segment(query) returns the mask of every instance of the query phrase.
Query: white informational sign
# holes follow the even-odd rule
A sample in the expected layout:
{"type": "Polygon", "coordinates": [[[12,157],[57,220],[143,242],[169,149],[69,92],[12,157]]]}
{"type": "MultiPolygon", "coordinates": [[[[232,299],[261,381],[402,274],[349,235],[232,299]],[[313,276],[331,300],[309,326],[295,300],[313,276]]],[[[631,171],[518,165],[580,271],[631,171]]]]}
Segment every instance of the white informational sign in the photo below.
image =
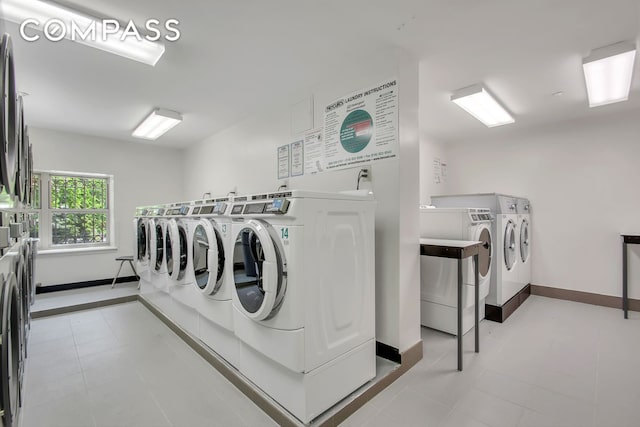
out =
{"type": "Polygon", "coordinates": [[[321,129],[315,129],[304,134],[304,175],[313,175],[324,171],[324,148],[325,150],[321,129]]]}
{"type": "Polygon", "coordinates": [[[325,107],[324,136],[325,143],[324,164],[327,170],[344,168],[363,163],[369,163],[374,161],[396,157],[398,153],[398,88],[396,79],[390,79],[382,83],[351,94],[335,101],[325,107]]]}
{"type": "Polygon", "coordinates": [[[290,144],[291,165],[291,177],[302,176],[304,173],[304,164],[305,166],[304,157],[304,151],[303,140],[299,140],[290,144]]]}
{"type": "Polygon", "coordinates": [[[278,155],[278,179],[284,179],[290,177],[290,161],[289,144],[282,146],[278,147],[277,151],[278,155]]]}
{"type": "Polygon", "coordinates": [[[441,166],[440,159],[438,158],[434,158],[433,163],[434,183],[436,184],[440,184],[441,182],[441,166]]]}

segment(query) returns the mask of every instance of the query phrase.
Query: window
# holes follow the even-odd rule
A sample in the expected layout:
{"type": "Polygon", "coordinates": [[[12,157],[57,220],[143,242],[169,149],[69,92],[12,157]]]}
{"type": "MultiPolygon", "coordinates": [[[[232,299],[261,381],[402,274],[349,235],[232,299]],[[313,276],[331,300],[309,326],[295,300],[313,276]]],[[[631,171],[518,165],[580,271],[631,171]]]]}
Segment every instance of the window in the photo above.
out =
{"type": "Polygon", "coordinates": [[[33,175],[32,188],[32,206],[30,212],[32,221],[31,236],[40,238],[40,249],[64,249],[109,246],[113,240],[112,190],[113,186],[113,177],[108,175],[82,174],[66,172],[38,172],[33,175]]]}

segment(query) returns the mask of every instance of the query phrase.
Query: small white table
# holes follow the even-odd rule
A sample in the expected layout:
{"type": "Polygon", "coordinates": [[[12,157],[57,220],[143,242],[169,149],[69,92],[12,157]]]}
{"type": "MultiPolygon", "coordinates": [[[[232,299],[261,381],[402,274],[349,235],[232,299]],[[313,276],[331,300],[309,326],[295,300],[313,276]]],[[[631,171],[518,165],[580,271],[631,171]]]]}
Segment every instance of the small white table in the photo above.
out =
{"type": "Polygon", "coordinates": [[[473,257],[475,277],[475,352],[479,354],[479,267],[478,260],[479,248],[483,243],[479,241],[472,241],[452,240],[420,238],[420,256],[431,256],[458,260],[457,277],[457,317],[458,359],[458,371],[463,371],[463,353],[462,349],[463,339],[462,315],[463,295],[463,285],[462,262],[464,258],[473,257]]]}

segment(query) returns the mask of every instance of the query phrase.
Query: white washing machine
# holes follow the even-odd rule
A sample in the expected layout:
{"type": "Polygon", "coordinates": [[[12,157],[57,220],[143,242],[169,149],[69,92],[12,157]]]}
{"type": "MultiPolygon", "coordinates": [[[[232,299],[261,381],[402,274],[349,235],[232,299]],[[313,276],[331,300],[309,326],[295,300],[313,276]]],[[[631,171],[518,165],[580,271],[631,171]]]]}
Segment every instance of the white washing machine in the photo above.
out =
{"type": "Polygon", "coordinates": [[[150,241],[149,220],[148,216],[149,208],[147,207],[138,207],[133,221],[134,233],[135,238],[134,247],[134,264],[137,272],[140,278],[141,286],[144,284],[150,284],[150,277],[151,273],[150,268],[150,241]]]}
{"type": "Polygon", "coordinates": [[[529,285],[531,282],[531,214],[530,203],[528,199],[520,198],[517,200],[518,226],[517,232],[519,244],[519,260],[521,263],[519,269],[519,281],[523,287],[529,285]]]}
{"type": "Polygon", "coordinates": [[[165,239],[167,226],[167,222],[164,218],[166,208],[158,206],[150,209],[147,230],[149,237],[149,253],[150,257],[149,262],[150,277],[149,284],[141,283],[140,293],[146,297],[148,301],[152,303],[165,314],[170,312],[172,303],[169,294],[169,280],[165,255],[165,239]]]}
{"type": "Polygon", "coordinates": [[[494,216],[494,222],[491,230],[494,244],[490,291],[485,302],[490,306],[501,307],[519,292],[524,287],[519,284],[518,273],[519,264],[518,260],[517,209],[517,197],[493,193],[478,194],[441,196],[431,196],[431,202],[435,207],[469,207],[488,208],[494,216]]]}
{"type": "Polygon", "coordinates": [[[193,282],[189,267],[190,252],[189,247],[189,232],[185,218],[193,206],[185,204],[183,205],[175,205],[166,211],[165,218],[172,217],[167,222],[165,238],[165,259],[167,266],[167,272],[169,284],[169,294],[171,298],[171,305],[167,309],[166,314],[176,323],[186,331],[196,337],[197,332],[198,318],[195,306],[197,294],[193,288],[193,282]]]}
{"type": "Polygon", "coordinates": [[[376,375],[375,336],[375,235],[374,221],[375,203],[371,194],[320,193],[295,191],[249,196],[244,202],[234,198],[231,209],[234,248],[232,256],[235,290],[233,297],[234,331],[242,343],[238,368],[243,374],[304,423],[309,422],[376,375]]]}
{"type": "Polygon", "coordinates": [[[233,366],[237,366],[240,350],[239,342],[234,333],[233,320],[232,295],[234,291],[232,255],[233,249],[231,219],[229,215],[231,205],[228,196],[204,201],[202,205],[194,208],[194,215],[198,217],[191,230],[190,237],[192,252],[192,272],[195,278],[193,289],[197,296],[196,306],[198,314],[198,338],[233,366]]]}
{"type": "MultiPolygon", "coordinates": [[[[490,287],[493,241],[491,232],[492,216],[488,208],[444,208],[420,207],[420,238],[450,239],[483,242],[479,255],[479,299],[480,319],[484,318],[485,300],[489,293],[490,287]]],[[[421,324],[428,327],[457,335],[457,310],[458,260],[421,256],[420,260],[421,266],[421,324]]],[[[463,333],[467,332],[475,325],[475,267],[471,257],[463,261],[463,333]]]]}

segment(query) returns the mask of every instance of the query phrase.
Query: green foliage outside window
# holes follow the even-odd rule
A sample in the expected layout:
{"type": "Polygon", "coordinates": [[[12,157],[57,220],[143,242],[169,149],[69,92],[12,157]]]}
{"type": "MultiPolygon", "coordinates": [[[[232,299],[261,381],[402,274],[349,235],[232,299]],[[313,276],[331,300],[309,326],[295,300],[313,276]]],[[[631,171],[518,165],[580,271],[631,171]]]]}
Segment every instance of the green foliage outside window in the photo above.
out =
{"type": "Polygon", "coordinates": [[[96,213],[86,212],[91,210],[102,211],[107,210],[107,180],[103,178],[93,178],[66,176],[59,176],[51,175],[50,180],[50,206],[52,210],[52,244],[56,245],[65,244],[76,244],[99,243],[107,241],[107,216],[105,212],[96,213]],[[61,212],[62,210],[81,210],[85,212],[61,212]]]}

